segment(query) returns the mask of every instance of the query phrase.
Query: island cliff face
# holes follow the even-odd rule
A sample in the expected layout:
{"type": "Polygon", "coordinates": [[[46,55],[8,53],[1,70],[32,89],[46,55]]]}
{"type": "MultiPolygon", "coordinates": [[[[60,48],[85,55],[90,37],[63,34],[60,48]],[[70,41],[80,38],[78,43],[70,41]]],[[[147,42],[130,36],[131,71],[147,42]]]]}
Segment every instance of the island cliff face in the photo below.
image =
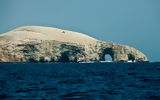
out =
{"type": "Polygon", "coordinates": [[[114,62],[125,61],[143,62],[148,61],[147,57],[142,53],[134,48],[128,46],[111,43],[100,41],[86,35],[80,33],[54,28],[47,27],[33,26],[24,26],[26,27],[21,27],[9,32],[0,35],[0,62],[80,62],[101,61],[105,61],[105,54],[109,54],[114,62]]]}

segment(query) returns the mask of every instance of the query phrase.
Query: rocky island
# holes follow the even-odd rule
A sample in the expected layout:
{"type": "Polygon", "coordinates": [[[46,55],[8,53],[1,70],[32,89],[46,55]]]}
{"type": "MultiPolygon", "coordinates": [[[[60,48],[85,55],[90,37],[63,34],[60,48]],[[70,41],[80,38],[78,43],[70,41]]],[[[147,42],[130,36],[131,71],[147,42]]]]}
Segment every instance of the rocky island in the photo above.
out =
{"type": "Polygon", "coordinates": [[[114,62],[125,61],[144,62],[148,61],[147,57],[142,53],[134,48],[124,45],[100,41],[81,33],[64,30],[55,28],[38,26],[24,26],[26,27],[21,27],[16,29],[0,35],[0,62],[85,62],[96,61],[105,61],[105,54],[109,54],[114,62]]]}

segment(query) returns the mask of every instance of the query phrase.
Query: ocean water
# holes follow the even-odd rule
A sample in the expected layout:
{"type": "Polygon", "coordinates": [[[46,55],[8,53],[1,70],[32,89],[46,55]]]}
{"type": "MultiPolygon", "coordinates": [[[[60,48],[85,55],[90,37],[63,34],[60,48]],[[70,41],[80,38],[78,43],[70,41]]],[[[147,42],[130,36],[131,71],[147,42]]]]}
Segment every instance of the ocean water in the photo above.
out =
{"type": "Polygon", "coordinates": [[[21,100],[25,99],[26,100],[35,100],[39,99],[48,100],[160,100],[160,63],[109,63],[104,63],[0,63],[0,100],[17,100],[17,99],[21,100]]]}

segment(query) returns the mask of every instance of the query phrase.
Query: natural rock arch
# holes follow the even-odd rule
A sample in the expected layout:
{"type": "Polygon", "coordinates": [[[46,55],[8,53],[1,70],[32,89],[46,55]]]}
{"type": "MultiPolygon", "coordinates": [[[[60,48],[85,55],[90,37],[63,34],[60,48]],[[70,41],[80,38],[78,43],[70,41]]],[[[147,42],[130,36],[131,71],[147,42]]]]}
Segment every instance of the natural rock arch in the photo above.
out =
{"type": "Polygon", "coordinates": [[[112,57],[112,61],[117,62],[122,61],[126,62],[124,61],[128,61],[139,62],[148,61],[147,57],[142,53],[134,48],[124,45],[121,45],[113,43],[101,42],[101,44],[102,44],[100,48],[101,48],[99,52],[101,52],[99,56],[101,58],[98,60],[103,61],[105,61],[105,55],[107,55],[107,54],[111,56],[112,57]]]}
{"type": "Polygon", "coordinates": [[[111,57],[113,62],[114,58],[114,53],[112,48],[105,48],[102,52],[101,59],[99,60],[104,61],[108,59],[105,59],[106,54],[107,55],[111,55],[109,56],[111,57]]]}

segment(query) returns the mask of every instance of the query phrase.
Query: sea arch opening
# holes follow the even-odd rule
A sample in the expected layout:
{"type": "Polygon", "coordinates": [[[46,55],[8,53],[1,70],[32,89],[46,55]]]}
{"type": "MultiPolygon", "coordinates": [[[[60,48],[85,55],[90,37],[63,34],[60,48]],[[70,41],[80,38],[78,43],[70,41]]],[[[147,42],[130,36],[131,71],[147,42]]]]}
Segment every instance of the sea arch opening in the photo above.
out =
{"type": "Polygon", "coordinates": [[[105,55],[105,61],[107,61],[112,62],[113,60],[111,56],[112,55],[106,54],[105,55]]]}
{"type": "Polygon", "coordinates": [[[104,50],[102,55],[102,59],[100,60],[105,61],[113,61],[115,59],[113,57],[114,53],[112,48],[107,48],[105,49],[104,50]]]}

